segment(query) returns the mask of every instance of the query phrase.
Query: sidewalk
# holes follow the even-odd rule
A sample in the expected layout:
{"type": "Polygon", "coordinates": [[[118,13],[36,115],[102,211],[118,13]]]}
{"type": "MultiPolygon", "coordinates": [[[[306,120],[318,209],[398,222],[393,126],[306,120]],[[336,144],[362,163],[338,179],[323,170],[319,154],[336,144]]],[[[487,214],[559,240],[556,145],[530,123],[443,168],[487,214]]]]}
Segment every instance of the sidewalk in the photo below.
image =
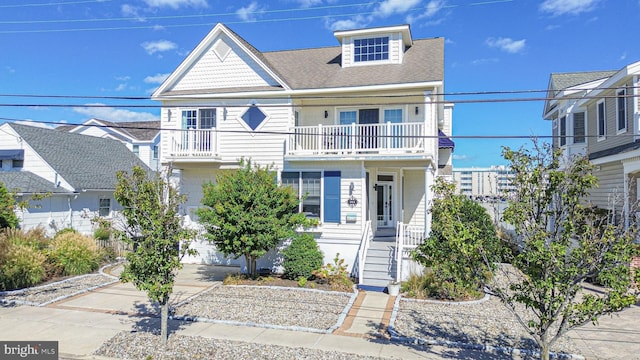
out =
{"type": "MultiPolygon", "coordinates": [[[[1,340],[49,340],[58,341],[61,358],[98,358],[91,355],[103,343],[121,331],[126,331],[142,324],[156,329],[159,325],[156,309],[148,301],[144,293],[135,289],[131,284],[116,283],[112,285],[40,308],[27,306],[13,307],[0,307],[1,340]]],[[[171,321],[170,328],[174,334],[268,344],[336,351],[387,358],[416,359],[438,359],[445,358],[480,359],[513,358],[508,356],[499,357],[487,352],[438,346],[421,347],[390,342],[385,336],[394,299],[383,293],[361,291],[343,325],[332,334],[323,334],[242,326],[180,321],[171,321]]],[[[589,359],[608,358],[616,359],[637,358],[640,351],[639,328],[640,308],[636,306],[612,317],[603,317],[598,327],[585,326],[571,333],[589,359]]],[[[194,265],[186,265],[177,278],[173,300],[183,300],[212,286],[212,281],[221,280],[225,275],[217,267],[194,265]]]]}

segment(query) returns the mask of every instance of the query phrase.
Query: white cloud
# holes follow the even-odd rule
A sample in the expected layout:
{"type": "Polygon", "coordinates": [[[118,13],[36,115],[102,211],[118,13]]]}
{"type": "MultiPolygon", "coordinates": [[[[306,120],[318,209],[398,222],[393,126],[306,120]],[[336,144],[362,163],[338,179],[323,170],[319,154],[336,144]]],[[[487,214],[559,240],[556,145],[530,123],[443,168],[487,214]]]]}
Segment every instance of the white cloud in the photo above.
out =
{"type": "Polygon", "coordinates": [[[387,17],[394,14],[400,14],[404,13],[413,8],[420,3],[421,0],[385,0],[379,5],[375,11],[375,15],[382,17],[387,17]]]}
{"type": "Polygon", "coordinates": [[[581,13],[586,12],[592,11],[600,0],[545,0],[539,7],[540,11],[552,14],[554,16],[558,16],[566,14],[577,15],[581,13]]]}
{"type": "Polygon", "coordinates": [[[126,83],[122,83],[118,85],[115,89],[115,91],[121,91],[126,89],[127,88],[127,84],[126,83]]]}
{"type": "Polygon", "coordinates": [[[157,52],[163,52],[172,50],[177,48],[177,44],[167,40],[160,40],[158,41],[145,42],[141,44],[141,45],[147,53],[151,55],[157,52]]]}
{"type": "Polygon", "coordinates": [[[145,83],[151,83],[160,84],[171,74],[169,73],[159,73],[157,74],[145,77],[144,80],[145,83]]]}
{"type": "Polygon", "coordinates": [[[332,22],[327,22],[326,25],[330,30],[334,31],[356,29],[366,27],[369,22],[365,17],[359,15],[353,18],[349,19],[340,20],[332,22]]]}
{"type": "Polygon", "coordinates": [[[149,7],[168,7],[173,9],[177,9],[181,7],[208,7],[208,4],[206,0],[143,0],[149,7]]]}
{"type": "Polygon", "coordinates": [[[472,65],[480,65],[492,63],[495,63],[499,61],[497,58],[479,58],[481,59],[476,59],[472,61],[471,62],[472,65]]]}
{"type": "Polygon", "coordinates": [[[257,20],[255,15],[264,11],[264,8],[260,7],[258,3],[256,1],[252,1],[248,6],[240,8],[236,11],[236,15],[243,21],[253,21],[257,20]]]}
{"type": "Polygon", "coordinates": [[[516,40],[509,38],[489,38],[485,41],[488,46],[498,48],[503,51],[510,53],[518,53],[524,50],[526,39],[516,40]]]}
{"type": "MultiPolygon", "coordinates": [[[[94,118],[115,122],[146,121],[150,121],[159,120],[159,116],[151,113],[143,112],[138,112],[106,106],[102,107],[79,107],[73,108],[75,112],[94,118]]],[[[86,105],[105,105],[98,103],[88,104],[86,105]]]]}
{"type": "Polygon", "coordinates": [[[453,154],[452,157],[453,160],[463,161],[472,159],[468,155],[460,154],[453,154]]]}
{"type": "Polygon", "coordinates": [[[23,120],[15,121],[15,123],[20,124],[37,127],[49,129],[54,129],[56,125],[48,124],[44,123],[33,120],[26,119],[28,120],[23,120]]]}
{"type": "Polygon", "coordinates": [[[146,21],[147,20],[143,17],[145,16],[140,15],[140,8],[132,5],[127,4],[123,4],[121,7],[121,12],[123,16],[128,17],[133,17],[137,19],[135,20],[142,22],[146,21]]]}

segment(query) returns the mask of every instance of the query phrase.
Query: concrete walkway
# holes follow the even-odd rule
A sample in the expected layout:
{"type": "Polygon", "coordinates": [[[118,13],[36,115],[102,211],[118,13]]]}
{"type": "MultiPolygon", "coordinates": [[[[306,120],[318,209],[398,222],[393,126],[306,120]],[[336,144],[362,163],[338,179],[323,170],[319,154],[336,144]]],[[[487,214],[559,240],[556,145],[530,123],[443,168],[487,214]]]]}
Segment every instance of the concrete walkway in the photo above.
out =
{"type": "MultiPolygon", "coordinates": [[[[157,309],[148,302],[144,293],[135,289],[131,284],[118,283],[43,307],[20,306],[16,307],[0,307],[0,340],[16,340],[59,341],[60,359],[97,358],[91,355],[103,343],[119,332],[142,326],[157,328],[160,320],[155,317],[157,309]]],[[[444,358],[481,359],[512,358],[507,356],[500,357],[481,351],[434,346],[424,347],[393,343],[385,337],[394,298],[382,293],[361,291],[343,325],[331,335],[243,326],[179,321],[171,321],[170,327],[175,334],[210,338],[338,351],[384,358],[419,359],[440,359],[444,358]]],[[[603,318],[597,328],[587,326],[571,333],[585,351],[588,359],[639,359],[640,347],[639,329],[640,310],[637,306],[611,318],[603,318]]],[[[186,265],[177,278],[176,285],[172,302],[183,300],[212,286],[212,281],[221,280],[229,269],[198,265],[186,265]]]]}

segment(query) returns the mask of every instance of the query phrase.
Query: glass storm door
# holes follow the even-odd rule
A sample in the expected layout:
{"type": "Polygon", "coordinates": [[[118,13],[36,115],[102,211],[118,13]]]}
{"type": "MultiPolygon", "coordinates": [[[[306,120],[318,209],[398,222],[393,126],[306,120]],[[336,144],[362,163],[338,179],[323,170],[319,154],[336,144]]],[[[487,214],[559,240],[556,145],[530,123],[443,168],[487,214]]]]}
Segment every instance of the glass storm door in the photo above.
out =
{"type": "Polygon", "coordinates": [[[387,183],[383,184],[377,184],[377,227],[393,227],[394,225],[393,215],[392,188],[392,183],[387,183]]]}

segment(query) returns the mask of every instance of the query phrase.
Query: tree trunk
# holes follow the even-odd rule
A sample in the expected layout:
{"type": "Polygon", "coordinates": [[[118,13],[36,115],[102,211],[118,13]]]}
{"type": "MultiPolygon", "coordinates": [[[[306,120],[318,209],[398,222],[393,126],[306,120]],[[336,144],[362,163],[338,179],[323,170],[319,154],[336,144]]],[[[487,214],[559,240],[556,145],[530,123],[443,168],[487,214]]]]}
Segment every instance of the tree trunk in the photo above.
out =
{"type": "Polygon", "coordinates": [[[249,274],[249,276],[253,278],[257,277],[256,264],[255,258],[249,254],[245,254],[244,256],[247,269],[247,274],[249,274]]]}
{"type": "Polygon", "coordinates": [[[166,345],[168,337],[168,319],[169,305],[168,296],[164,298],[160,304],[161,308],[161,335],[162,345],[166,345]]]}
{"type": "Polygon", "coordinates": [[[550,348],[549,344],[544,343],[540,348],[540,359],[543,360],[549,360],[550,356],[549,351],[550,353],[550,348]]]}

